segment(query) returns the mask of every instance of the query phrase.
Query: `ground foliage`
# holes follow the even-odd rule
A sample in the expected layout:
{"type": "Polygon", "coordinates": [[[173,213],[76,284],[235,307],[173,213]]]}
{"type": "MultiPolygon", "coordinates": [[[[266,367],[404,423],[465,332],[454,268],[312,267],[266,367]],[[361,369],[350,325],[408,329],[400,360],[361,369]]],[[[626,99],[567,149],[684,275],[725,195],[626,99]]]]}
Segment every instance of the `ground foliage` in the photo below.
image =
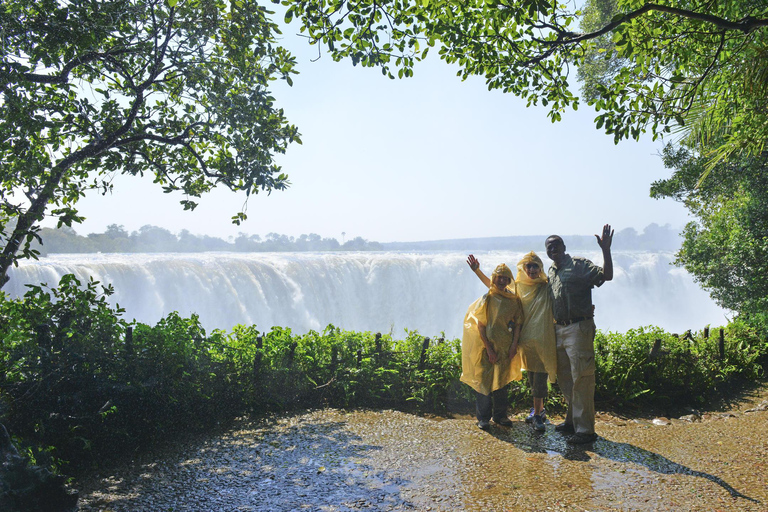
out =
{"type": "MultiPolygon", "coordinates": [[[[473,398],[470,388],[460,383],[460,340],[435,338],[424,351],[424,336],[409,331],[402,340],[369,332],[348,332],[333,326],[299,335],[279,326],[262,333],[254,326],[236,326],[230,331],[205,332],[196,316],[184,318],[173,312],[155,325],[130,324],[106,300],[112,290],[95,282],[80,283],[70,274],[55,288],[32,286],[25,297],[17,300],[0,294],[0,376],[1,420],[32,464],[51,465],[68,474],[95,467],[106,457],[125,455],[185,432],[205,431],[242,413],[267,413],[307,407],[363,407],[392,408],[433,413],[472,412],[473,398]]],[[[714,394],[745,380],[761,378],[767,350],[765,332],[738,320],[725,327],[725,359],[720,359],[716,336],[681,339],[654,327],[620,333],[599,333],[596,340],[598,400],[607,406],[623,407],[700,405],[714,394]],[[650,355],[655,339],[661,339],[661,351],[654,356],[650,355]]],[[[511,398],[516,407],[526,409],[531,398],[524,382],[512,383],[511,398]]],[[[556,395],[547,404],[552,409],[561,405],[556,395]]]]}

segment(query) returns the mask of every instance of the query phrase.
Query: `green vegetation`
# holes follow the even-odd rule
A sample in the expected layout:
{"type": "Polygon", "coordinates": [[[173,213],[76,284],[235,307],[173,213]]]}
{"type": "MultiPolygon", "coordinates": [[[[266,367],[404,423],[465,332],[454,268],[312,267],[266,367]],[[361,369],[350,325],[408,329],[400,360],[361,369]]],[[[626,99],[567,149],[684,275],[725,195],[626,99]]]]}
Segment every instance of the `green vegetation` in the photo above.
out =
{"type": "Polygon", "coordinates": [[[768,339],[764,330],[760,331],[740,320],[730,323],[723,331],[723,351],[721,355],[719,332],[714,330],[705,336],[704,331],[679,337],[655,327],[633,329],[625,333],[607,333],[598,331],[595,342],[595,355],[598,373],[596,395],[597,401],[616,408],[649,409],[667,414],[674,413],[685,407],[701,407],[738,389],[741,385],[763,378],[768,358],[768,339]]]}
{"type": "MultiPolygon", "coordinates": [[[[99,466],[106,457],[114,458],[182,434],[210,429],[243,413],[258,414],[310,407],[382,407],[435,413],[472,412],[473,398],[470,388],[460,383],[460,340],[432,339],[426,346],[422,335],[409,331],[402,341],[368,332],[348,332],[330,325],[323,331],[299,335],[279,326],[263,334],[254,326],[236,326],[230,331],[205,332],[195,316],[183,318],[173,312],[154,326],[126,322],[105,300],[112,290],[95,282],[81,284],[70,274],[55,288],[32,286],[24,298],[12,300],[0,293],[0,421],[6,425],[28,460],[73,474],[99,466]]],[[[718,336],[679,339],[654,327],[626,332],[597,334],[598,402],[613,408],[652,408],[671,414],[687,405],[700,407],[706,401],[763,376],[768,350],[765,333],[737,320],[724,330],[724,354],[721,359],[718,336]]],[[[512,403],[527,410],[529,395],[525,381],[512,384],[512,403]]],[[[556,393],[547,404],[551,411],[560,407],[556,393]]]]}
{"type": "MultiPolygon", "coordinates": [[[[289,180],[272,159],[300,137],[275,104],[268,87],[277,79],[292,84],[296,61],[278,42],[280,32],[269,11],[255,1],[201,0],[197,2],[117,0],[71,4],[51,1],[12,0],[0,12],[1,37],[0,54],[0,144],[0,287],[5,283],[7,269],[20,258],[36,257],[35,241],[45,214],[55,216],[64,227],[81,221],[75,205],[87,191],[109,192],[115,174],[148,175],[166,192],[181,191],[183,208],[194,209],[196,198],[218,185],[250,194],[286,189],[289,180]]],[[[596,125],[619,140],[651,131],[656,136],[682,126],[691,145],[714,161],[759,154],[766,148],[768,7],[762,2],[743,0],[703,3],[686,0],[646,3],[635,0],[589,0],[582,9],[546,0],[360,0],[282,0],[285,21],[297,21],[310,44],[323,45],[335,60],[350,59],[354,65],[379,66],[386,76],[411,77],[416,64],[434,48],[443,60],[458,67],[459,77],[483,76],[489,88],[514,93],[529,103],[545,105],[553,122],[580,103],[568,80],[574,69],[585,82],[585,99],[598,110],[596,125]]],[[[246,217],[242,210],[231,218],[237,224],[246,217]]]]}
{"type": "Polygon", "coordinates": [[[708,165],[708,158],[685,147],[677,148],[667,147],[663,154],[665,165],[674,170],[671,177],[653,184],[651,191],[653,197],[671,197],[683,203],[696,219],[685,227],[683,244],[677,255],[677,263],[685,267],[722,307],[736,311],[745,320],[768,326],[768,222],[768,152],[756,156],[733,158],[718,163],[705,179],[701,179],[708,165]]]}
{"type": "Polygon", "coordinates": [[[297,20],[311,44],[323,45],[335,60],[348,59],[363,66],[379,66],[385,75],[404,77],[412,75],[416,66],[433,48],[445,62],[457,65],[459,77],[481,76],[489,87],[549,108],[549,117],[557,122],[568,107],[576,108],[580,100],[571,92],[570,73],[578,68],[595,76],[586,93],[587,102],[597,109],[596,127],[614,136],[615,140],[638,138],[649,129],[655,136],[669,132],[674,126],[690,128],[691,139],[708,144],[714,134],[720,136],[718,146],[708,148],[720,158],[741,153],[753,155],[763,151],[767,132],[766,91],[768,87],[768,5],[751,0],[729,0],[717,2],[674,0],[653,3],[636,0],[591,0],[580,10],[576,4],[540,0],[362,0],[354,3],[340,0],[284,0],[287,21],[297,20]]]}
{"type": "MultiPolygon", "coordinates": [[[[180,431],[206,429],[245,411],[255,412],[278,411],[298,407],[403,407],[422,410],[444,410],[452,403],[462,403],[467,392],[458,382],[459,357],[457,340],[435,342],[422,362],[422,337],[413,332],[403,340],[393,340],[388,336],[348,332],[329,326],[325,331],[296,335],[288,329],[276,328],[267,333],[259,333],[254,326],[237,326],[230,332],[216,331],[206,334],[195,316],[184,319],[173,313],[154,326],[127,323],[105,301],[111,290],[92,282],[81,285],[72,275],[64,276],[58,288],[32,287],[23,299],[13,300],[0,295],[0,395],[3,406],[0,421],[31,446],[44,447],[59,460],[69,461],[72,470],[88,468],[103,457],[117,455],[161,440],[180,431]]],[[[38,450],[34,458],[42,460],[38,450]]]]}
{"type": "MultiPolygon", "coordinates": [[[[10,0],[0,10],[0,207],[0,287],[5,283],[7,270],[17,259],[37,256],[31,244],[39,235],[39,223],[48,213],[66,227],[81,221],[75,204],[87,191],[110,192],[115,174],[148,175],[166,192],[181,191],[185,210],[196,208],[195,199],[218,185],[249,195],[287,188],[289,179],[272,160],[300,137],[275,105],[269,89],[276,79],[292,83],[295,61],[275,40],[281,31],[269,18],[271,13],[257,0],[183,2],[160,0],[113,0],[89,2],[10,0]]],[[[246,217],[242,210],[232,218],[236,224],[246,217]]]]}

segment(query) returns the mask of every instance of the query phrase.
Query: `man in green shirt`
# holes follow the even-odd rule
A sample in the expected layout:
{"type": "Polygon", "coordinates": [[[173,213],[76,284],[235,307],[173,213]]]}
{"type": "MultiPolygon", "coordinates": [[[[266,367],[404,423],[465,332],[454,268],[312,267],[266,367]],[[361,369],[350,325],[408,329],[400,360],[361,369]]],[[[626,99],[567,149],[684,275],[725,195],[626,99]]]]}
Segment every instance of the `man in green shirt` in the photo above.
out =
{"type": "Polygon", "coordinates": [[[552,294],[557,350],[557,380],[568,404],[568,411],[564,422],[556,427],[556,431],[573,434],[566,440],[574,445],[596,441],[594,396],[595,384],[595,369],[594,348],[595,326],[591,292],[593,288],[613,279],[613,267],[610,249],[613,233],[610,224],[603,227],[602,237],[595,235],[603,254],[603,268],[584,258],[572,257],[565,252],[566,247],[561,237],[554,234],[545,240],[546,253],[553,263],[548,272],[550,290],[552,294]]]}

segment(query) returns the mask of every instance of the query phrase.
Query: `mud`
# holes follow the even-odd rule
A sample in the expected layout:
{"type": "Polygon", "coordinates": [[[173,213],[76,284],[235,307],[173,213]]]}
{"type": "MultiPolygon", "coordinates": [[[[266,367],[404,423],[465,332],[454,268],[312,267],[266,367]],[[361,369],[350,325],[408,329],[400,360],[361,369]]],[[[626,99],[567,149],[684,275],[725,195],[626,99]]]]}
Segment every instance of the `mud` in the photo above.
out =
{"type": "Polygon", "coordinates": [[[233,430],[154,461],[137,461],[134,465],[81,483],[81,510],[124,511],[335,511],[370,510],[501,511],[505,510],[622,511],[723,510],[768,511],[768,389],[764,386],[730,409],[682,419],[628,419],[605,413],[598,414],[597,428],[600,438],[592,445],[570,447],[550,423],[544,433],[536,433],[520,419],[510,428],[495,426],[487,433],[478,429],[470,416],[448,419],[422,417],[395,411],[357,411],[321,410],[256,421],[241,419],[233,430]]]}

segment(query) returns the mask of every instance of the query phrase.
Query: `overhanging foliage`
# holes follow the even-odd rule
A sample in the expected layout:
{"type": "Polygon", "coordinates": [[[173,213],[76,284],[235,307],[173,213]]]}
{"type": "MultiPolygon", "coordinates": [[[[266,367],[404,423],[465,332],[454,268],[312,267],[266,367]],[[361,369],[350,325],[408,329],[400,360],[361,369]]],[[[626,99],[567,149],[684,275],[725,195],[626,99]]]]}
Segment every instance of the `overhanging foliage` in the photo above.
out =
{"type": "Polygon", "coordinates": [[[768,93],[768,5],[753,0],[701,1],[691,0],[588,2],[586,13],[573,4],[543,0],[387,0],[284,0],[287,21],[297,17],[311,44],[324,45],[335,60],[346,58],[365,66],[379,66],[387,76],[411,76],[414,67],[434,46],[445,62],[458,64],[460,77],[484,76],[489,89],[497,89],[549,107],[549,117],[556,122],[568,107],[576,108],[580,100],[571,92],[570,75],[575,69],[594,62],[609,40],[611,50],[604,55],[615,60],[592,91],[589,101],[599,111],[595,124],[618,140],[638,137],[649,129],[654,137],[670,131],[671,127],[697,123],[696,136],[705,141],[718,136],[722,142],[715,152],[718,158],[742,151],[753,154],[762,151],[768,132],[768,93]],[[609,17],[594,16],[594,10],[609,12],[609,17]]]}
{"type": "MultiPolygon", "coordinates": [[[[296,128],[288,124],[281,109],[275,108],[268,86],[275,79],[291,80],[295,59],[274,41],[279,28],[268,17],[270,13],[255,0],[230,3],[222,0],[178,1],[171,6],[164,0],[118,0],[79,2],[23,0],[9,0],[0,9],[0,199],[0,286],[6,279],[7,268],[19,257],[36,257],[29,243],[37,237],[38,224],[47,211],[66,226],[80,221],[75,205],[88,189],[109,192],[114,174],[149,175],[167,192],[178,190],[187,196],[182,202],[185,209],[195,208],[194,199],[218,185],[249,194],[286,188],[288,181],[272,158],[299,138],[296,128]]],[[[237,224],[246,217],[242,210],[232,218],[237,224]]]]}

